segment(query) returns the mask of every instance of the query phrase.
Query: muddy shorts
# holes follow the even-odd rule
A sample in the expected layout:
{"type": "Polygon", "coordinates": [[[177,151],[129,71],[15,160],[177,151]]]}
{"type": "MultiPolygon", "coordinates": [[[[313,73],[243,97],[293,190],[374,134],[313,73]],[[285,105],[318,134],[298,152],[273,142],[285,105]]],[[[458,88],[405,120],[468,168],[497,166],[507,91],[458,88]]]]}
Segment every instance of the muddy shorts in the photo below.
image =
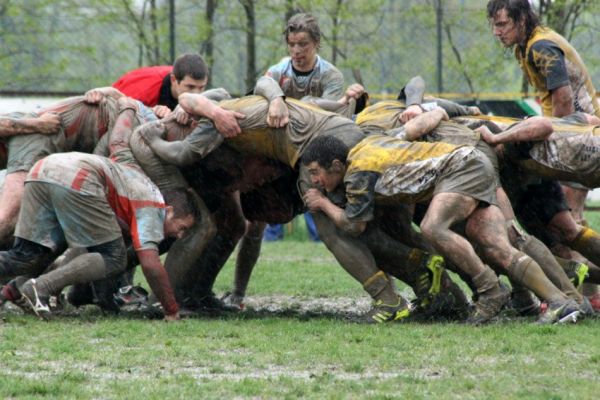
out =
{"type": "Polygon", "coordinates": [[[457,193],[472,197],[482,202],[493,205],[497,205],[496,194],[496,183],[494,168],[488,158],[477,150],[474,150],[459,168],[450,168],[442,174],[434,188],[433,196],[440,193],[457,193]]]}
{"type": "Polygon", "coordinates": [[[558,213],[569,210],[562,189],[557,181],[551,180],[542,180],[540,183],[528,185],[523,187],[515,194],[510,199],[514,209],[517,219],[528,232],[543,241],[546,245],[550,247],[558,243],[558,239],[548,231],[547,227],[553,217],[558,213]]]}
{"type": "Polygon", "coordinates": [[[113,241],[123,236],[117,221],[115,214],[104,197],[84,195],[55,184],[35,181],[26,183],[25,190],[15,234],[15,236],[37,243],[54,251],[66,244],[70,247],[90,247],[113,241]]]}
{"type": "Polygon", "coordinates": [[[37,161],[51,154],[63,152],[65,143],[62,131],[54,135],[44,135],[38,134],[24,135],[11,137],[8,141],[8,149],[7,172],[8,174],[16,172],[28,172],[37,161]]]}

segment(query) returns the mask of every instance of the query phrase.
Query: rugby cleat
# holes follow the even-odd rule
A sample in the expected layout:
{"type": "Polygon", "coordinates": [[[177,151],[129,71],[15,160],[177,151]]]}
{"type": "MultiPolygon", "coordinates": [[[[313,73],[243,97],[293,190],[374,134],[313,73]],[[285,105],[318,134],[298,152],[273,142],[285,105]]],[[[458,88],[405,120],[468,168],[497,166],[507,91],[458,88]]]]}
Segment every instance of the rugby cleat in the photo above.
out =
{"type": "Polygon", "coordinates": [[[385,304],[380,300],[375,301],[372,308],[361,318],[367,323],[382,323],[390,321],[398,321],[406,318],[410,315],[410,311],[408,305],[404,299],[399,296],[398,303],[394,305],[385,304]]]}
{"type": "Polygon", "coordinates": [[[528,290],[519,290],[519,291],[511,293],[510,307],[517,312],[520,316],[538,316],[541,312],[541,305],[538,299],[533,296],[528,290]]]}
{"type": "Polygon", "coordinates": [[[426,272],[419,275],[416,280],[417,281],[413,289],[419,300],[417,306],[424,307],[430,305],[435,297],[440,294],[442,287],[442,278],[445,268],[445,262],[442,256],[436,255],[432,255],[428,257],[423,266],[426,272]]]}
{"type": "Polygon", "coordinates": [[[510,299],[510,290],[503,285],[499,285],[498,289],[493,292],[495,293],[489,293],[489,290],[479,294],[478,299],[474,306],[474,310],[467,319],[467,323],[476,325],[480,325],[488,322],[498,314],[502,308],[510,299]]]}
{"type": "Polygon", "coordinates": [[[244,302],[243,304],[244,297],[242,296],[237,295],[231,292],[227,292],[222,296],[221,300],[226,306],[234,308],[240,311],[244,310],[245,306],[244,302]]]}
{"type": "Polygon", "coordinates": [[[554,324],[575,323],[584,316],[578,304],[574,300],[570,299],[565,301],[549,303],[548,307],[545,313],[540,316],[541,317],[535,322],[542,325],[549,324],[554,324]]]}
{"type": "Polygon", "coordinates": [[[26,305],[25,310],[29,311],[33,311],[37,316],[43,319],[47,319],[51,314],[49,303],[49,296],[40,296],[38,289],[36,286],[36,279],[30,279],[24,283],[20,290],[22,297],[22,299],[26,305]]]}
{"type": "Polygon", "coordinates": [[[589,275],[588,273],[589,267],[587,264],[580,262],[570,261],[565,268],[565,271],[568,277],[576,288],[579,289],[589,275]]]}

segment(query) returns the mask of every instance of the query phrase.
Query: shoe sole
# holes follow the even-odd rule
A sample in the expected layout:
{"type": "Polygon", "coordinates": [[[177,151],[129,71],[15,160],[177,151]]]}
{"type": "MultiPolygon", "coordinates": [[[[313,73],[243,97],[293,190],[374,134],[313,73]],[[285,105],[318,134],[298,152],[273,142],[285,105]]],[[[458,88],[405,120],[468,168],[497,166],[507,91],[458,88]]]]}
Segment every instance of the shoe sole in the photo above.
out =
{"type": "Polygon", "coordinates": [[[571,323],[575,324],[578,320],[580,315],[581,315],[581,311],[577,310],[561,318],[556,321],[556,324],[562,324],[571,323]]]}

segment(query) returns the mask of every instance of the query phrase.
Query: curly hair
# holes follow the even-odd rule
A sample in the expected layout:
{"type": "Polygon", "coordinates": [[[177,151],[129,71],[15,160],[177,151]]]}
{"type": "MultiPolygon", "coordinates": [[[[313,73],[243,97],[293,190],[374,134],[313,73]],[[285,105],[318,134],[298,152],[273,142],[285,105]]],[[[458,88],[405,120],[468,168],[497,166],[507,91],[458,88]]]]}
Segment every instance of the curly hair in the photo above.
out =
{"type": "Polygon", "coordinates": [[[523,19],[525,23],[524,24],[525,34],[528,39],[536,27],[540,25],[540,21],[539,18],[531,5],[529,0],[490,0],[487,5],[487,16],[488,20],[492,21],[496,14],[503,9],[505,9],[509,18],[510,18],[516,23],[523,19]]]}

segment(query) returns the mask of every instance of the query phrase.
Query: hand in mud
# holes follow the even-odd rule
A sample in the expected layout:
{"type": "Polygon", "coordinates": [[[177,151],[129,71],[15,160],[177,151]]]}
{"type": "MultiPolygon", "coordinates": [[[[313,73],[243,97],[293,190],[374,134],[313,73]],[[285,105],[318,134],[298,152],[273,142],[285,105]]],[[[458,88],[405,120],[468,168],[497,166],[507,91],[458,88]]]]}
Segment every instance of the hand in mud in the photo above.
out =
{"type": "Polygon", "coordinates": [[[319,211],[321,208],[321,203],[325,196],[318,190],[314,188],[311,188],[304,194],[303,199],[307,207],[311,211],[319,211]]]}
{"type": "Polygon", "coordinates": [[[53,134],[57,133],[60,127],[61,122],[60,117],[57,113],[47,112],[40,116],[37,120],[38,128],[38,132],[42,134],[53,134]]]}
{"type": "Polygon", "coordinates": [[[104,100],[105,96],[105,95],[102,91],[102,90],[95,88],[97,89],[92,89],[88,91],[84,94],[84,102],[88,103],[89,104],[99,104],[104,100]]]}
{"type": "Polygon", "coordinates": [[[494,134],[490,131],[488,127],[484,125],[481,126],[475,129],[475,132],[478,132],[481,136],[482,140],[491,145],[495,145],[495,138],[494,134]]]}
{"type": "Polygon", "coordinates": [[[171,111],[169,108],[163,105],[157,105],[153,107],[152,106],[152,110],[157,117],[157,118],[162,119],[170,115],[171,111]]]}
{"type": "Polygon", "coordinates": [[[270,102],[267,119],[267,123],[269,127],[276,128],[280,128],[284,127],[288,124],[289,120],[289,111],[285,102],[282,97],[279,97],[274,100],[270,102]]]}
{"type": "Polygon", "coordinates": [[[405,124],[412,119],[420,115],[424,112],[422,108],[418,105],[411,105],[408,107],[400,114],[399,119],[402,124],[405,124]]]}

